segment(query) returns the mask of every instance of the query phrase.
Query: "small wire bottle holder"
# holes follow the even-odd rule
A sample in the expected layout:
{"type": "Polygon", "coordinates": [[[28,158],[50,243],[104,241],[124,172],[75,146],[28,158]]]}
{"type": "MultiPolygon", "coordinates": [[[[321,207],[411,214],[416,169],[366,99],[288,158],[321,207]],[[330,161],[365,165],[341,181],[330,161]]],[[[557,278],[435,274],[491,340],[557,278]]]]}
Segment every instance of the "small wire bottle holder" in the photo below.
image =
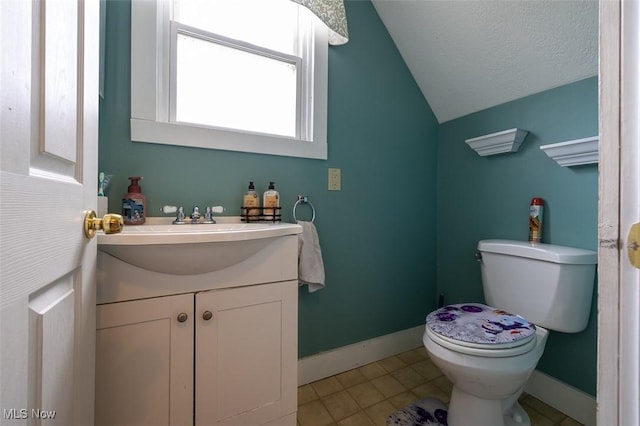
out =
{"type": "Polygon", "coordinates": [[[241,209],[241,218],[242,222],[262,222],[275,223],[281,221],[281,207],[246,207],[242,206],[241,209]]]}

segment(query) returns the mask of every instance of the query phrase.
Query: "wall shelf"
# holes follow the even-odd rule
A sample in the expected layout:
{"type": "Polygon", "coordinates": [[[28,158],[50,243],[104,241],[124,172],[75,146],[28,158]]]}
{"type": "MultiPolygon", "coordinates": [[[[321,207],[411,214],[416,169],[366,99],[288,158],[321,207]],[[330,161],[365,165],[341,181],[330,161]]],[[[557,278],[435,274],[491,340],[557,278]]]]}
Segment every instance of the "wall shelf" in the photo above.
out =
{"type": "Polygon", "coordinates": [[[553,160],[563,167],[598,163],[599,149],[599,136],[585,138],[540,146],[540,149],[546,153],[553,160]]]}
{"type": "Polygon", "coordinates": [[[515,128],[466,140],[465,142],[481,156],[485,156],[517,151],[529,132],[522,129],[515,128]]]}

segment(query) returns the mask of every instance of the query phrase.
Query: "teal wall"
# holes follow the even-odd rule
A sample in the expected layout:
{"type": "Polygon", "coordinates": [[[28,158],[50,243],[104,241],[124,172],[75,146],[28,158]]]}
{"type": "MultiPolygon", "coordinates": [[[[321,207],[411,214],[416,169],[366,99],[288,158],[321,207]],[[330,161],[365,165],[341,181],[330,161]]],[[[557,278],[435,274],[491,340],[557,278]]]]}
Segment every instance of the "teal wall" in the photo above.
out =
{"type": "MultiPolygon", "coordinates": [[[[436,294],[444,292],[448,303],[483,300],[478,265],[473,259],[477,240],[488,238],[527,239],[528,202],[534,195],[546,199],[543,241],[592,249],[597,248],[597,166],[562,168],[540,151],[539,145],[597,135],[597,78],[591,78],[439,125],[370,2],[346,0],[350,43],[329,49],[328,161],[322,161],[130,142],[129,131],[130,103],[130,2],[110,1],[107,6],[105,97],[101,100],[99,168],[115,175],[109,192],[111,211],[119,211],[119,197],[126,191],[127,175],[141,175],[149,211],[156,211],[163,205],[223,204],[230,215],[237,215],[248,180],[254,180],[261,191],[273,179],[282,197],[284,220],[291,221],[290,209],[299,194],[308,194],[317,211],[316,225],[320,236],[326,272],[326,288],[310,295],[304,288],[299,291],[299,355],[303,357],[424,323],[424,315],[436,307],[436,294]],[[464,143],[465,139],[519,126],[531,131],[518,153],[481,158],[464,143]],[[342,192],[327,191],[328,167],[342,168],[342,192]]],[[[551,333],[540,370],[595,396],[596,370],[596,298],[587,331],[577,334],[551,333]]]]}
{"type": "MultiPolygon", "coordinates": [[[[526,240],[528,236],[528,205],[535,195],[546,201],[543,224],[543,242],[597,250],[598,190],[598,165],[561,167],[540,150],[538,146],[598,135],[598,89],[597,76],[555,89],[524,98],[442,124],[439,129],[438,144],[438,182],[437,215],[438,219],[437,270],[438,291],[445,293],[447,303],[466,301],[483,301],[479,266],[474,258],[477,240],[491,238],[526,240]],[[480,158],[464,140],[515,127],[530,131],[518,152],[480,158]]],[[[586,331],[576,334],[551,333],[538,369],[592,395],[596,393],[596,288],[589,323],[586,331]]]]}
{"type": "Polygon", "coordinates": [[[105,96],[101,103],[99,169],[115,175],[109,193],[110,211],[119,211],[119,198],[126,192],[127,176],[142,175],[141,185],[150,211],[157,211],[163,205],[224,205],[230,215],[239,215],[242,195],[251,179],[262,192],[271,179],[281,194],[285,220],[291,221],[291,209],[299,194],[307,194],[317,210],[316,225],[320,236],[326,272],[326,288],[310,295],[305,288],[300,290],[299,318],[299,356],[305,356],[422,324],[426,313],[435,308],[435,218],[437,122],[370,2],[349,0],[346,4],[351,39],[347,45],[329,48],[328,161],[324,161],[168,146],[131,142],[129,128],[130,106],[130,2],[110,1],[107,5],[105,96]],[[327,171],[329,167],[342,168],[342,192],[327,191],[327,171]]]}

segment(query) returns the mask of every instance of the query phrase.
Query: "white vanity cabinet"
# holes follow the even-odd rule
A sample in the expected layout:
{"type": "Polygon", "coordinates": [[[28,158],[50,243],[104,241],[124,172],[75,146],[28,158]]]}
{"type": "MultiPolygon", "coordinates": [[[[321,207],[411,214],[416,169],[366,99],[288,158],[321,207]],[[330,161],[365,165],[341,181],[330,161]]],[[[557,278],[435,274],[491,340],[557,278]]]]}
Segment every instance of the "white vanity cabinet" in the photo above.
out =
{"type": "Polygon", "coordinates": [[[292,425],[296,424],[297,396],[297,235],[277,238],[245,262],[208,274],[178,276],[142,270],[101,251],[98,255],[98,290],[96,356],[96,425],[292,425]],[[179,294],[176,289],[188,290],[179,294]]]}

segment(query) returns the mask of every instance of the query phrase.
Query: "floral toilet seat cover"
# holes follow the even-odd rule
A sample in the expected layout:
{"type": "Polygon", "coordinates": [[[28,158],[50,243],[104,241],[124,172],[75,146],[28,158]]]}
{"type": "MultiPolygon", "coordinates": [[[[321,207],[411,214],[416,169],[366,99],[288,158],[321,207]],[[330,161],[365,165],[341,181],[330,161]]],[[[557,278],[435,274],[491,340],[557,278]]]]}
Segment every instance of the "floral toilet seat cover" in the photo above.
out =
{"type": "Polygon", "coordinates": [[[481,345],[518,346],[527,342],[533,338],[536,330],[535,325],[520,316],[511,314],[493,307],[476,303],[465,303],[445,306],[429,314],[426,319],[427,327],[435,333],[446,338],[458,341],[463,345],[481,345]]]}

